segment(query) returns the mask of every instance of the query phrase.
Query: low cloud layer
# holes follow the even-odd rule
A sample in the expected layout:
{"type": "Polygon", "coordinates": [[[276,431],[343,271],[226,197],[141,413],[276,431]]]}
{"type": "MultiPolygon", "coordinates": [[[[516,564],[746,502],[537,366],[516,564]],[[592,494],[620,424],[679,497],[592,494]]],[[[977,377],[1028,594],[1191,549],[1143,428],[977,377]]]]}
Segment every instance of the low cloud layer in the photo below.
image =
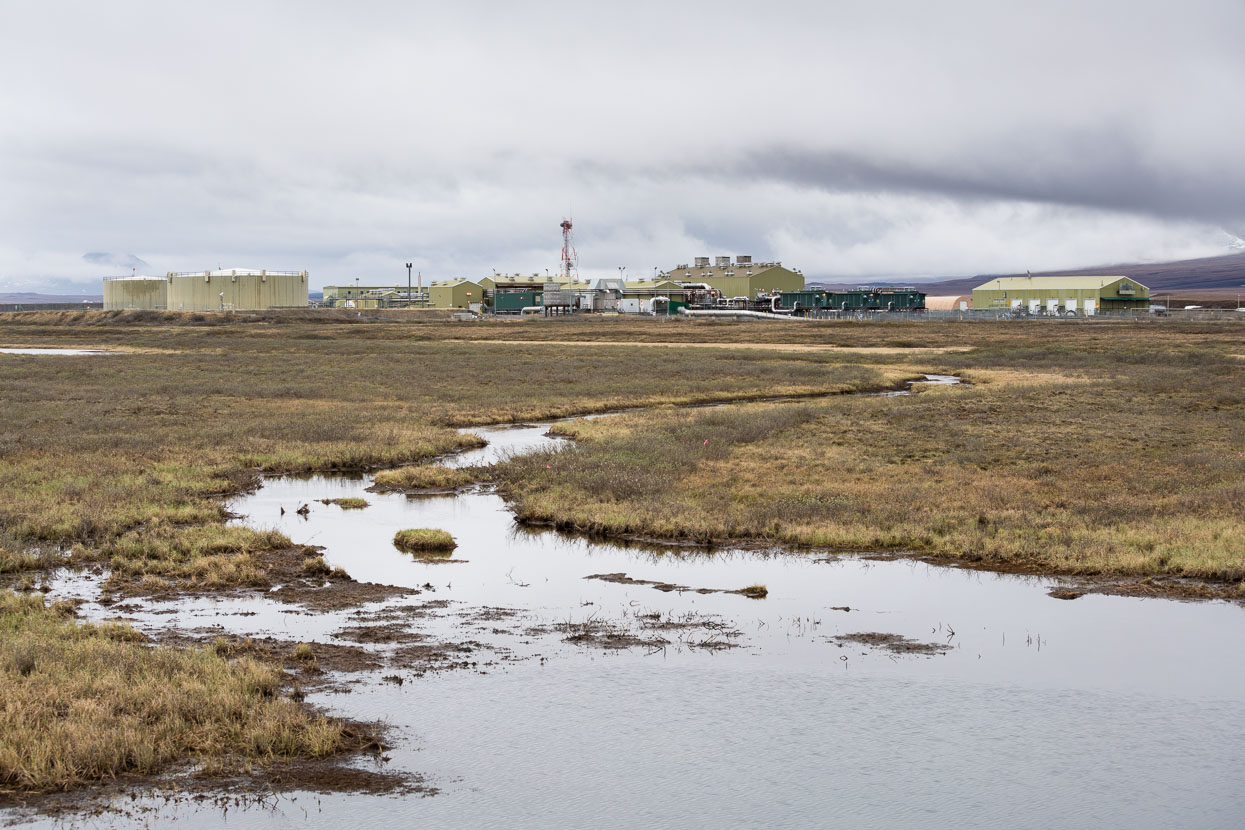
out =
{"type": "Polygon", "coordinates": [[[303,3],[182,5],[134,3],[8,4],[0,39],[0,192],[0,291],[81,290],[107,274],[228,267],[307,268],[314,284],[404,280],[408,260],[429,278],[557,268],[561,217],[574,216],[583,273],[642,275],[702,255],[746,253],[800,267],[809,277],[917,277],[1045,269],[1220,254],[1245,231],[1245,155],[1238,151],[1245,113],[1236,103],[1245,73],[1245,6],[1237,2],[1105,2],[1089,4],[908,3],[633,3],[606,10],[569,3],[303,3]]]}

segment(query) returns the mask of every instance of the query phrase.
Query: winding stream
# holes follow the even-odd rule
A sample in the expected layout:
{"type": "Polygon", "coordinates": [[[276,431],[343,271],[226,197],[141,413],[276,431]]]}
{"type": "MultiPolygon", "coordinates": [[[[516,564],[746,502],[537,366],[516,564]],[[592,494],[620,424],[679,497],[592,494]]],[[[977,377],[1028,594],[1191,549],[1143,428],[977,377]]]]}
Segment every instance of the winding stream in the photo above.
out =
{"type": "MultiPolygon", "coordinates": [[[[357,579],[425,589],[419,600],[448,600],[445,610],[409,623],[428,638],[475,642],[474,669],[438,672],[398,685],[373,674],[352,678],[353,693],[320,692],[309,699],[334,714],[387,721],[395,730],[388,768],[421,773],[442,792],[432,797],[300,794],[273,807],[228,811],[182,805],[161,806],[160,819],[185,827],[769,827],[1239,827],[1245,811],[1245,615],[1238,605],[1088,595],[1070,602],[1048,596],[1055,579],[1009,576],[903,561],[758,550],[695,551],[600,542],[517,526],[501,498],[485,487],[437,497],[369,493],[370,475],[267,478],[261,489],[228,504],[250,526],[278,528],[299,543],[322,545],[326,559],[357,579]],[[445,528],[459,541],[451,563],[424,563],[393,549],[393,533],[407,527],[445,528]],[[566,641],[564,628],[599,623],[641,635],[649,645],[610,650],[566,641]],[[764,601],[584,578],[613,573],[692,588],[733,589],[760,582],[770,590],[764,601]],[[895,635],[946,650],[901,654],[837,637],[868,633],[895,635]],[[358,496],[370,501],[368,509],[347,511],[315,500],[358,496]],[[645,621],[694,619],[708,624],[690,629],[652,629],[645,621]]],[[[313,615],[263,598],[153,602],[136,618],[140,627],[219,625],[231,632],[339,642],[334,632],[361,622],[354,611],[313,615]]],[[[475,429],[490,445],[446,461],[454,466],[490,463],[506,454],[549,446],[548,424],[475,429]]]]}

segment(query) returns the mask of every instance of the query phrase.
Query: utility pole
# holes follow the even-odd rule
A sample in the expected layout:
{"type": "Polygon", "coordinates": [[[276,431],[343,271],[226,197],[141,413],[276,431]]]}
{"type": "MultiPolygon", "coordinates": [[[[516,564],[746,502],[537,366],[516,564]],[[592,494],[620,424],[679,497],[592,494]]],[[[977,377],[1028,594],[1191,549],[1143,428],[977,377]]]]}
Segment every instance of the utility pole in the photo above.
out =
{"type": "Polygon", "coordinates": [[[412,305],[411,286],[411,273],[413,266],[413,262],[407,262],[405,264],[408,270],[408,285],[407,306],[409,309],[412,305]]]}

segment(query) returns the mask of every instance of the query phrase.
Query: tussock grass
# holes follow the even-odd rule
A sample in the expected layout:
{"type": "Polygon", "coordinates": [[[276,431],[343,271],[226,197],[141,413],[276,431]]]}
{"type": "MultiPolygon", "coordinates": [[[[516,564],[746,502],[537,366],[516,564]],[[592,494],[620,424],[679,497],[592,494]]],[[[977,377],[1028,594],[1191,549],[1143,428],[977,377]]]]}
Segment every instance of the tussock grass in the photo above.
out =
{"type": "Polygon", "coordinates": [[[753,584],[737,590],[739,594],[752,599],[764,599],[768,594],[767,586],[760,584],[753,584]]]}
{"type": "Polygon", "coordinates": [[[395,547],[402,551],[424,555],[431,554],[448,554],[456,548],[456,543],[452,535],[445,530],[420,528],[402,530],[395,534],[394,541],[395,547]]]}
{"type": "Polygon", "coordinates": [[[375,477],[373,488],[380,491],[400,491],[454,489],[472,484],[473,480],[472,476],[461,469],[444,467],[433,465],[416,465],[378,472],[375,477]]]}
{"type": "Polygon", "coordinates": [[[343,497],[339,498],[322,499],[321,502],[327,505],[336,505],[345,510],[362,509],[369,507],[369,503],[366,499],[355,497],[343,497]]]}
{"type": "Polygon", "coordinates": [[[209,650],[179,650],[143,646],[140,635],[128,626],[77,624],[64,604],[46,607],[42,597],[0,592],[0,733],[0,790],[23,793],[61,790],[129,774],[152,774],[190,758],[208,772],[227,772],[280,759],[325,757],[363,745],[363,737],[341,722],[313,715],[280,695],[281,673],[245,657],[231,663],[209,650]]]}
{"type": "Polygon", "coordinates": [[[323,556],[315,556],[305,559],[302,568],[302,573],[312,576],[326,576],[332,573],[332,569],[323,556]]]}
{"type": "Polygon", "coordinates": [[[269,579],[255,555],[264,551],[279,550],[293,546],[289,538],[274,530],[261,531],[245,527],[218,525],[174,527],[157,523],[147,528],[128,532],[101,547],[96,555],[107,560],[113,572],[110,582],[114,585],[128,579],[141,579],[136,588],[146,591],[145,576],[161,578],[163,585],[173,582],[198,589],[219,589],[249,586],[266,587],[269,579]]]}

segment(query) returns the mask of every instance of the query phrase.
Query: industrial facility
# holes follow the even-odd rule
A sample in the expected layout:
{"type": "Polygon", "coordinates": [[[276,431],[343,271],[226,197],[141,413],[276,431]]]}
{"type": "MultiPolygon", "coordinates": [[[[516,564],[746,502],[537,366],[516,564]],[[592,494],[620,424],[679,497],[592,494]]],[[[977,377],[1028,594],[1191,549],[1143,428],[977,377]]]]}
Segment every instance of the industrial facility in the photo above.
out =
{"type": "Polygon", "coordinates": [[[406,285],[355,285],[324,285],[321,305],[330,308],[374,308],[423,307],[429,304],[428,295],[422,288],[414,289],[406,285]]]}
{"type": "Polygon", "coordinates": [[[995,309],[1031,315],[1091,316],[1105,312],[1147,311],[1150,305],[1150,289],[1125,276],[1027,276],[996,278],[972,290],[972,309],[995,309]]]}
{"type": "MultiPolygon", "coordinates": [[[[973,289],[971,297],[958,295],[929,297],[913,286],[862,286],[852,289],[807,288],[801,270],[784,267],[780,261],[754,261],[750,255],[700,257],[645,279],[623,279],[625,268],[619,266],[617,278],[581,279],[571,220],[564,217],[559,226],[563,241],[557,273],[507,274],[432,280],[425,291],[422,275],[412,284],[413,261],[406,263],[408,285],[325,285],[318,307],[359,309],[410,308],[451,309],[471,315],[549,316],[580,313],[808,318],[860,318],[892,313],[957,312],[961,315],[993,311],[995,316],[1087,316],[1148,310],[1150,289],[1125,276],[1033,276],[995,278],[973,289]]],[[[251,310],[308,306],[308,272],[234,269],[149,276],[108,277],[104,281],[104,304],[106,309],[251,310]]]]}

